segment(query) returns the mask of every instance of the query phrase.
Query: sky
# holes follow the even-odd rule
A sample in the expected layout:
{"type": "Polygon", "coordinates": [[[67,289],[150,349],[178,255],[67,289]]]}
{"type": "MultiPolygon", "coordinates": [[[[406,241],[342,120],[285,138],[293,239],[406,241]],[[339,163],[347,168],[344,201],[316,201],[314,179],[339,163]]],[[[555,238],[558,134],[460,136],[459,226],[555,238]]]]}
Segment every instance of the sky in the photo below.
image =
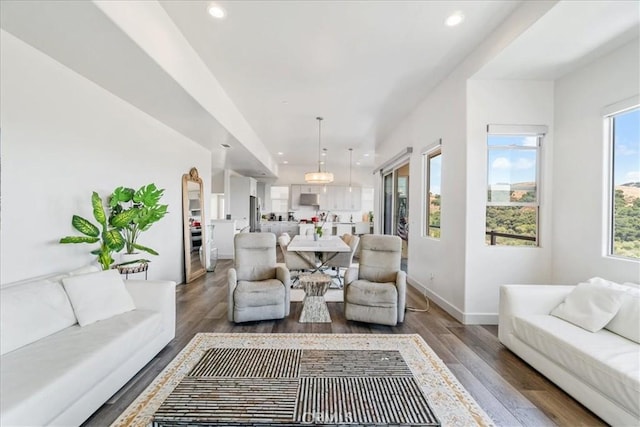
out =
{"type": "MultiPolygon", "coordinates": [[[[488,163],[489,167],[488,176],[488,185],[503,183],[511,184],[525,182],[536,182],[536,150],[504,149],[496,148],[488,151],[488,163]]],[[[488,146],[501,146],[536,147],[537,143],[537,137],[517,136],[504,136],[488,135],[488,146]]]]}
{"type": "Polygon", "coordinates": [[[614,185],[619,185],[631,182],[640,182],[640,107],[616,116],[614,120],[614,185]]]}

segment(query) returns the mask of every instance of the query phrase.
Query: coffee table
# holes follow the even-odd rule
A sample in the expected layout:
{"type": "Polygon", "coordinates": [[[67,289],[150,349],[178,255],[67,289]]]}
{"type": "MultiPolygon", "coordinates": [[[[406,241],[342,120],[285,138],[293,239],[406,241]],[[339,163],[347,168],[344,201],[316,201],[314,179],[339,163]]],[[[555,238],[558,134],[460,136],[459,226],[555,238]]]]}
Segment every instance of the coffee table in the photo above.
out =
{"type": "Polygon", "coordinates": [[[305,291],[305,295],[302,312],[299,321],[301,323],[331,323],[331,319],[324,296],[331,283],[331,275],[318,273],[312,274],[300,274],[299,279],[301,286],[305,291]]]}

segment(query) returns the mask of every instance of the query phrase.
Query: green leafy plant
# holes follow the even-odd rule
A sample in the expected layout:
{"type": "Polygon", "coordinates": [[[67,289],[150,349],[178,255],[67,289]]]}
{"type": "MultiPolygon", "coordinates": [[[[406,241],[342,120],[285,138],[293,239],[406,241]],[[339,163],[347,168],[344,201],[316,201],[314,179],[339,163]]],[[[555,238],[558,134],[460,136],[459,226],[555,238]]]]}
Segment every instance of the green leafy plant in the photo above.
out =
{"type": "Polygon", "coordinates": [[[131,188],[119,187],[114,190],[110,197],[109,204],[111,211],[109,219],[110,225],[120,230],[125,241],[126,253],[131,254],[137,250],[144,251],[153,255],[159,255],[154,249],[140,245],[137,241],[141,233],[147,230],[166,215],[168,206],[159,203],[165,189],[158,189],[155,184],[151,183],[138,189],[137,191],[131,188]]]}
{"type": "Polygon", "coordinates": [[[323,235],[323,228],[329,216],[329,213],[331,212],[327,212],[321,224],[321,225],[318,226],[317,223],[314,225],[315,229],[315,235],[316,233],[318,237],[322,237],[323,235]]]}
{"type": "Polygon", "coordinates": [[[108,270],[114,261],[111,255],[113,252],[117,252],[123,249],[125,245],[125,241],[117,228],[111,228],[108,223],[102,200],[96,192],[93,192],[91,200],[93,211],[93,216],[98,223],[102,230],[87,219],[77,215],[73,215],[72,220],[72,226],[84,236],[67,236],[60,239],[60,243],[100,243],[100,247],[90,252],[97,256],[98,260],[101,265],[103,270],[108,270]]]}

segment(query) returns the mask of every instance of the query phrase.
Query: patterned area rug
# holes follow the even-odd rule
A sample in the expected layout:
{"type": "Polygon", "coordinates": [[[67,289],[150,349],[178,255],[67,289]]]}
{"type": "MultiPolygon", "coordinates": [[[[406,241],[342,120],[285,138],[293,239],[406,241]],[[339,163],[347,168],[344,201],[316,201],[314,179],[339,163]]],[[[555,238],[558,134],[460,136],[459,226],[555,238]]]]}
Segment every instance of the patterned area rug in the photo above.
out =
{"type": "Polygon", "coordinates": [[[272,425],[397,425],[488,426],[494,424],[419,335],[327,334],[217,334],[203,333],[197,335],[112,425],[117,426],[272,425]]]}

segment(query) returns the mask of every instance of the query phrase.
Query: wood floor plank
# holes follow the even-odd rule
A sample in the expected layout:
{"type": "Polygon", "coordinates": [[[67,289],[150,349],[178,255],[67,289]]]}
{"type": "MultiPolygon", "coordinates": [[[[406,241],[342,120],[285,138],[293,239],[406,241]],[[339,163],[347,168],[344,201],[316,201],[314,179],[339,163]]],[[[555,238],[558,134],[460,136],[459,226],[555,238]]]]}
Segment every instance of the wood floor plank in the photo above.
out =
{"type": "MultiPolygon", "coordinates": [[[[227,321],[227,271],[232,265],[231,260],[219,260],[215,272],[206,275],[189,284],[178,286],[176,292],[176,337],[142,370],[87,421],[84,426],[105,426],[110,424],[153,380],[198,332],[241,333],[332,333],[419,334],[448,366],[461,382],[500,426],[520,425],[531,426],[548,425],[573,426],[604,426],[602,421],[500,344],[496,326],[464,326],[431,301],[429,312],[407,312],[404,324],[392,327],[347,321],[344,317],[342,303],[328,303],[332,324],[298,323],[303,304],[296,302],[291,304],[289,317],[281,320],[235,324],[227,321]]],[[[418,308],[426,307],[425,296],[410,286],[407,292],[408,305],[418,308]]]]}

